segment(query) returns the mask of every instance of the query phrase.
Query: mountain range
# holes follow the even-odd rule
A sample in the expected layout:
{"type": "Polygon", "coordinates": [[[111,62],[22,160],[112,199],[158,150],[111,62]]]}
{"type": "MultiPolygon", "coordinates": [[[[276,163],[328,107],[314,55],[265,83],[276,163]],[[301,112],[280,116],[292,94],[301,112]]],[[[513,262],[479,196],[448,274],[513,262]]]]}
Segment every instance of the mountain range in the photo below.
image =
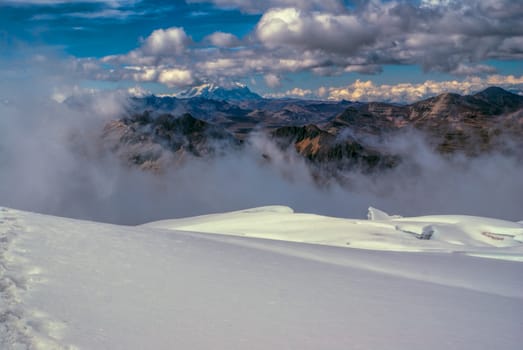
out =
{"type": "MultiPolygon", "coordinates": [[[[461,154],[472,157],[491,152],[510,152],[523,159],[518,147],[523,139],[523,97],[497,87],[491,87],[472,95],[462,95],[447,93],[406,105],[377,102],[325,101],[286,99],[264,99],[242,86],[227,90],[216,86],[209,85],[202,88],[189,90],[182,96],[156,96],[134,97],[132,106],[124,116],[107,124],[103,134],[104,144],[128,164],[158,171],[172,164],[178,164],[188,157],[208,157],[226,153],[231,149],[245,147],[253,134],[262,134],[273,141],[283,152],[289,150],[305,160],[313,171],[329,169],[329,176],[336,177],[339,172],[349,169],[371,172],[394,168],[404,160],[404,155],[395,154],[387,148],[385,141],[392,136],[413,132],[420,133],[434,150],[443,155],[461,154]]],[[[260,158],[270,161],[272,155],[261,152],[260,158]]]]}

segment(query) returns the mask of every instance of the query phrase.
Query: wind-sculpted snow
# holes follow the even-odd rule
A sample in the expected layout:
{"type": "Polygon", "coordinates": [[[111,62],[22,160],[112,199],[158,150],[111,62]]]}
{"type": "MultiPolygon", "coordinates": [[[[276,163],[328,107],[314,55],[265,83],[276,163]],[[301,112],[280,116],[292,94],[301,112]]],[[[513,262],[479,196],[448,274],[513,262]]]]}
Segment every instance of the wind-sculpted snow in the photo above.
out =
{"type": "Polygon", "coordinates": [[[221,214],[214,214],[190,218],[154,222],[145,226],[150,227],[243,236],[279,240],[378,250],[431,252],[438,251],[446,252],[451,251],[492,257],[493,258],[523,261],[523,224],[488,218],[460,215],[442,215],[411,217],[392,216],[375,208],[369,208],[369,220],[345,219],[312,214],[294,213],[291,208],[272,206],[221,214]]]}
{"type": "Polygon", "coordinates": [[[5,349],[279,349],[452,349],[519,349],[523,341],[521,330],[523,319],[523,263],[514,260],[523,255],[518,239],[522,225],[483,218],[449,217],[400,218],[382,214],[378,220],[354,220],[299,213],[285,206],[272,206],[136,226],[119,226],[47,216],[8,209],[0,210],[0,273],[1,289],[0,348],[5,349]],[[467,254],[455,254],[457,245],[435,234],[428,240],[419,240],[416,233],[396,228],[406,224],[454,227],[458,239],[462,239],[469,229],[488,228],[494,242],[500,237],[511,240],[511,247],[499,247],[483,242],[468,246],[477,236],[468,236],[459,250],[467,254]],[[511,260],[485,259],[466,255],[473,251],[494,252],[515,258],[511,260]],[[209,232],[235,234],[230,235],[189,232],[205,229],[209,232]]]}

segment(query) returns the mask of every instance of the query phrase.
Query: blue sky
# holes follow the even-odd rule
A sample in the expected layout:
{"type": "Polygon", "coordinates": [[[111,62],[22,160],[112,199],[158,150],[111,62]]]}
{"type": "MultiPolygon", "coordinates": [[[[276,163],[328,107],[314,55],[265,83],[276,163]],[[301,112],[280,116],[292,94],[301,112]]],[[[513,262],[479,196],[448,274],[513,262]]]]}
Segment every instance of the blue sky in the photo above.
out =
{"type": "Polygon", "coordinates": [[[7,63],[20,59],[20,55],[49,55],[56,60],[65,60],[85,87],[110,88],[138,86],[157,93],[177,92],[192,85],[210,82],[226,85],[235,82],[242,82],[261,94],[272,96],[299,96],[313,98],[381,99],[395,101],[406,101],[445,91],[469,93],[495,83],[518,92],[523,85],[523,1],[502,0],[418,0],[414,1],[274,0],[259,1],[249,0],[101,0],[79,1],[45,0],[0,0],[0,54],[7,63]]]}

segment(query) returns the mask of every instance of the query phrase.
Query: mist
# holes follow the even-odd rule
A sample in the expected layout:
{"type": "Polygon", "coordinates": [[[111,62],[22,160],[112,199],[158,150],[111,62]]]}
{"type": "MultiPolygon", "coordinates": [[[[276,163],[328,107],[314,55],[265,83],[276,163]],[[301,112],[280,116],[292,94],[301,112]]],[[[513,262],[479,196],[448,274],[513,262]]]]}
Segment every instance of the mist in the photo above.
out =
{"type": "Polygon", "coordinates": [[[445,158],[433,152],[425,143],[422,136],[415,133],[405,133],[386,141],[386,146],[391,152],[400,154],[409,160],[393,170],[373,175],[363,174],[356,170],[344,174],[351,186],[343,187],[334,182],[318,187],[304,161],[289,151],[282,151],[265,138],[255,136],[243,150],[233,150],[225,155],[211,159],[190,159],[180,168],[170,168],[160,174],[126,166],[114,154],[102,151],[100,136],[106,123],[123,115],[127,106],[126,91],[92,91],[81,88],[79,79],[68,75],[61,61],[40,59],[20,66],[2,70],[0,89],[0,205],[13,208],[69,217],[123,224],[139,224],[155,220],[213,213],[266,205],[288,205],[297,211],[344,217],[365,218],[369,205],[399,215],[464,214],[494,217],[516,221],[523,219],[523,165],[514,157],[498,154],[473,158],[459,157],[445,158]],[[72,95],[83,104],[73,107],[63,102],[64,98],[72,95]],[[271,161],[264,160],[261,154],[269,154],[271,161]]]}

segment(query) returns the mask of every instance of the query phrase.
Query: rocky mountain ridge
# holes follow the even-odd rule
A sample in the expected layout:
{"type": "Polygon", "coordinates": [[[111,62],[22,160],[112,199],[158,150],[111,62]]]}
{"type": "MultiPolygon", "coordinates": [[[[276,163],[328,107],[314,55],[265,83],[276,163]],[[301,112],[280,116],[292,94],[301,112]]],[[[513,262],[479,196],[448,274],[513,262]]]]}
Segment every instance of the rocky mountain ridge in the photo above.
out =
{"type": "MultiPolygon", "coordinates": [[[[291,150],[314,168],[328,168],[332,174],[350,169],[372,172],[396,167],[403,159],[398,155],[391,153],[382,141],[391,135],[415,130],[425,136],[428,143],[439,153],[448,155],[459,153],[469,156],[476,156],[489,152],[514,152],[514,141],[519,144],[523,138],[523,97],[496,87],[492,87],[473,95],[464,96],[447,93],[407,105],[400,105],[376,102],[364,103],[343,101],[331,102],[290,100],[220,101],[198,97],[187,99],[148,97],[135,100],[135,110],[106,126],[103,137],[108,147],[128,163],[147,169],[159,169],[170,163],[179,164],[180,160],[189,157],[208,157],[227,153],[229,148],[242,148],[254,133],[267,135],[282,151],[291,150]]],[[[259,155],[270,162],[270,157],[264,153],[259,155]]]]}

